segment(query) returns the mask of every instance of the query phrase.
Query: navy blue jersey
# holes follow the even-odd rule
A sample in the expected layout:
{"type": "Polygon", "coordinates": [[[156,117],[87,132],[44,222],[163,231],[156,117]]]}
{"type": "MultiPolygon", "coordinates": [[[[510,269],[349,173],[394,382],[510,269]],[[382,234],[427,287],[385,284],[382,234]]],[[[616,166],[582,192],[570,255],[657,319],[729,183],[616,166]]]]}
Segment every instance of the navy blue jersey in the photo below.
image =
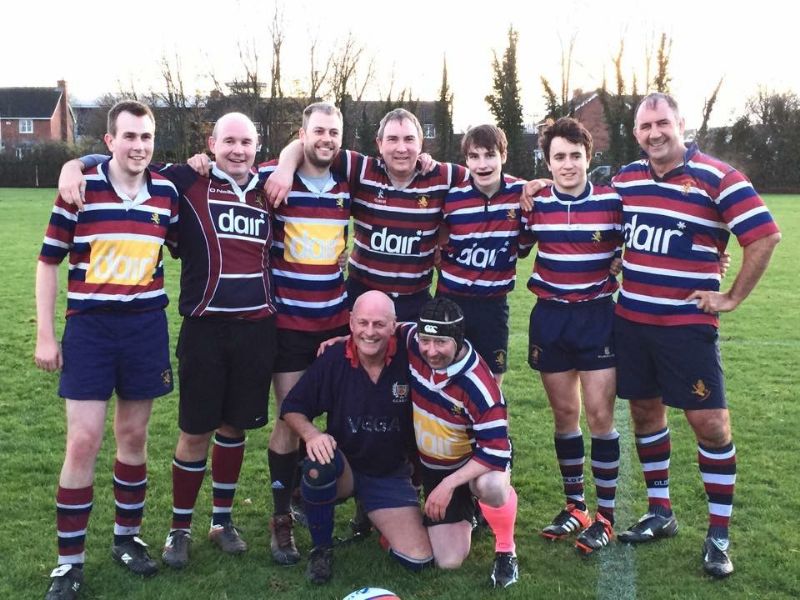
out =
{"type": "Polygon", "coordinates": [[[322,414],[327,414],[326,432],[335,438],[338,449],[342,451],[353,469],[372,476],[384,476],[393,473],[405,463],[415,448],[410,394],[408,360],[405,349],[399,344],[396,352],[382,372],[377,383],[373,383],[366,371],[347,355],[348,343],[342,342],[327,349],[324,354],[313,363],[283,401],[280,414],[301,413],[311,420],[322,414]]]}

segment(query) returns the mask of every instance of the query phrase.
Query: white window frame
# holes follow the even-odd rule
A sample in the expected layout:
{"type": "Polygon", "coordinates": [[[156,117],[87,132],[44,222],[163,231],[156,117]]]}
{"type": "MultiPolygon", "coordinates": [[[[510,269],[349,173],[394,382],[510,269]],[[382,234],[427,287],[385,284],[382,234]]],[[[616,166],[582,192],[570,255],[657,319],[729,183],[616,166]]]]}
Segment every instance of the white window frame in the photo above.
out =
{"type": "Polygon", "coordinates": [[[423,135],[425,139],[435,139],[436,135],[435,124],[429,123],[423,123],[423,135]]]}
{"type": "Polygon", "coordinates": [[[34,132],[33,119],[19,119],[19,134],[33,134],[34,132]]]}

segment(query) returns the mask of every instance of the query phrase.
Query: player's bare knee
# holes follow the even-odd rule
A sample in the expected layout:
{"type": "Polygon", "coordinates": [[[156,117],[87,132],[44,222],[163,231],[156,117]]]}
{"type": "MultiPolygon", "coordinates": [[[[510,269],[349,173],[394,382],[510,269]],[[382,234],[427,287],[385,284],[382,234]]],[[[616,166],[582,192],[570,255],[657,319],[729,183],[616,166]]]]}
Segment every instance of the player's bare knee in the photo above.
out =
{"type": "Polygon", "coordinates": [[[148,435],[146,426],[144,427],[138,424],[117,425],[115,432],[116,441],[118,450],[125,454],[139,454],[143,452],[146,447],[148,435]]]}
{"type": "Polygon", "coordinates": [[[66,447],[66,459],[75,464],[84,465],[93,465],[102,443],[102,432],[95,432],[91,430],[83,429],[68,432],[66,447]]]}
{"type": "Polygon", "coordinates": [[[212,432],[204,434],[191,434],[181,431],[175,453],[176,457],[181,460],[190,461],[195,461],[205,459],[208,453],[208,449],[212,432]]]}
{"type": "Polygon", "coordinates": [[[275,423],[269,441],[269,449],[280,454],[287,454],[297,450],[299,446],[299,438],[288,426],[285,422],[279,419],[275,423]]]}
{"type": "Polygon", "coordinates": [[[466,555],[451,553],[441,555],[435,555],[434,558],[436,566],[441,569],[452,570],[460,568],[466,557],[466,555]]]}
{"type": "Polygon", "coordinates": [[[490,472],[479,477],[474,481],[473,489],[476,495],[482,503],[492,507],[501,507],[507,502],[510,491],[510,485],[504,473],[496,472],[490,472]]]}

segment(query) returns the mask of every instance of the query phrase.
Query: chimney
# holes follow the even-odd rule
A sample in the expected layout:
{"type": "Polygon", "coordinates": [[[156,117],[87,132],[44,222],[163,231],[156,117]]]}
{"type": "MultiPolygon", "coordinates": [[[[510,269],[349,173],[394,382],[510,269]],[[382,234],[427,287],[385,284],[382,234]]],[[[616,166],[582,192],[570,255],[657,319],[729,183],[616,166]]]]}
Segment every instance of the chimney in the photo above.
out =
{"type": "Polygon", "coordinates": [[[69,115],[69,101],[66,80],[57,80],[57,87],[61,92],[61,97],[58,109],[61,123],[60,124],[60,139],[68,144],[72,144],[72,128],[69,115]]]}

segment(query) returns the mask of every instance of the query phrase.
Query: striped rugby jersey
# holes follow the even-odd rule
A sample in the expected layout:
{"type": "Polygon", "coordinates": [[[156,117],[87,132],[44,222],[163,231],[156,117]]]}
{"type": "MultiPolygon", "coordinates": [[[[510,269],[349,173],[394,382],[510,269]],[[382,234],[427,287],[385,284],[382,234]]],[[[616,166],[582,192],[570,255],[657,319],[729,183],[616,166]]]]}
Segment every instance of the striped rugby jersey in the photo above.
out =
{"type": "Polygon", "coordinates": [[[467,352],[465,357],[449,366],[446,370],[433,371],[423,359],[419,349],[416,324],[400,324],[402,338],[406,344],[408,353],[415,434],[421,462],[429,468],[456,470],[473,458],[492,470],[505,470],[509,467],[511,454],[508,436],[508,420],[505,400],[488,366],[466,340],[467,352]]]}
{"type": "MultiPolygon", "coordinates": [[[[338,328],[348,323],[349,315],[343,274],[338,265],[338,257],[346,247],[351,203],[348,183],[339,176],[332,173],[331,178],[322,190],[317,191],[296,172],[292,188],[286,201],[273,211],[274,233],[270,256],[277,316],[276,324],[279,328],[306,331],[322,331],[338,328]]],[[[260,179],[264,180],[275,170],[277,160],[259,166],[260,179]]]]}
{"type": "Polygon", "coordinates": [[[661,178],[654,176],[646,159],[629,164],[615,176],[613,184],[623,201],[625,246],[622,287],[615,312],[622,317],[636,322],[655,325],[719,324],[718,315],[703,313],[695,304],[684,299],[695,290],[718,291],[720,286],[719,255],[726,249],[731,231],[742,246],[777,232],[778,228],[764,203],[744,175],[729,165],[702,153],[692,143],[687,149],[683,163],[661,178]]]}
{"type": "Polygon", "coordinates": [[[465,167],[448,163],[439,163],[428,175],[418,173],[405,189],[397,189],[393,186],[383,161],[342,149],[333,166],[348,179],[353,200],[354,243],[349,260],[349,276],[367,287],[388,293],[411,294],[427,290],[432,282],[434,254],[444,199],[451,187],[468,179],[465,167]]]}
{"type": "Polygon", "coordinates": [[[507,295],[515,287],[515,273],[519,247],[519,234],[521,227],[521,214],[519,199],[525,181],[509,175],[503,175],[501,189],[489,199],[473,183],[471,176],[469,180],[451,189],[445,199],[443,213],[443,222],[449,236],[442,250],[437,292],[451,294],[483,297],[507,295]]]}
{"type": "Polygon", "coordinates": [[[523,230],[520,243],[524,246],[536,243],[538,247],[532,273],[528,281],[528,288],[541,299],[570,303],[595,300],[612,295],[618,289],[618,281],[609,272],[611,261],[619,256],[622,243],[621,226],[621,199],[611,187],[594,185],[589,182],[581,196],[575,197],[560,193],[552,185],[540,190],[534,198],[532,211],[523,211],[523,230]]]}
{"type": "Polygon", "coordinates": [[[66,317],[95,309],[132,310],[141,311],[165,308],[169,301],[163,286],[162,247],[164,243],[174,246],[177,239],[179,215],[178,192],[172,183],[157,174],[146,172],[146,183],[133,200],[115,189],[108,176],[109,159],[85,172],[86,191],[83,211],[57,197],[52,211],[39,258],[44,263],[59,264],[69,256],[66,317]]]}
{"type": "Polygon", "coordinates": [[[257,320],[269,317],[275,313],[269,264],[269,252],[272,240],[271,209],[262,189],[264,181],[254,175],[243,188],[213,164],[210,178],[198,176],[188,165],[163,165],[158,171],[174,182],[181,195],[179,255],[182,263],[179,313],[187,317],[218,317],[257,320]]]}

